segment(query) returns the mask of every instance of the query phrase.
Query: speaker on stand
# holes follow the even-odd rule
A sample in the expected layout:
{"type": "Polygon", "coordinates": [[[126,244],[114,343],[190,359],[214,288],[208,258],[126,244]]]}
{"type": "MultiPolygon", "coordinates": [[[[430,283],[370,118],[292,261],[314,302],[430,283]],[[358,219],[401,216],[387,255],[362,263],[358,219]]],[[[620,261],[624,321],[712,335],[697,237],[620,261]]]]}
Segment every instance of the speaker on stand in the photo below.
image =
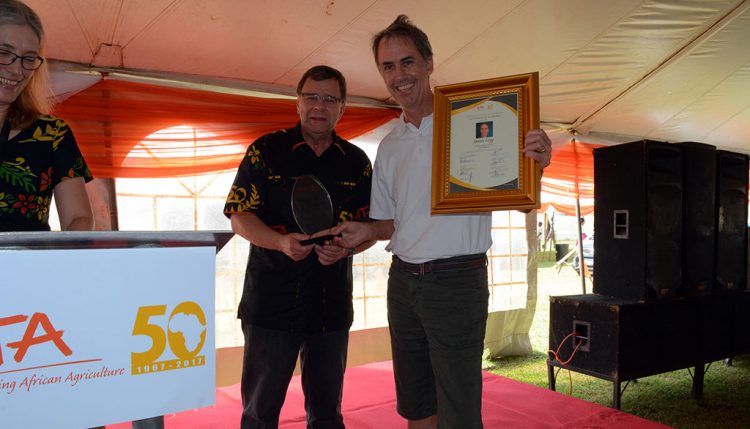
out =
{"type": "Polygon", "coordinates": [[[718,293],[745,290],[747,286],[747,227],[748,205],[748,155],[720,150],[717,152],[716,211],[716,230],[717,234],[715,256],[716,275],[713,291],[718,293]]]}
{"type": "Polygon", "coordinates": [[[688,142],[676,144],[682,149],[683,163],[683,223],[682,246],[682,285],[677,296],[697,296],[711,294],[715,275],[714,270],[716,239],[715,207],[716,201],[716,150],[715,146],[699,143],[688,142]]]}
{"type": "Polygon", "coordinates": [[[682,283],[682,222],[683,214],[682,151],[677,145],[645,140],[613,146],[594,149],[595,191],[595,250],[594,292],[601,295],[636,301],[649,301],[666,299],[674,297],[682,283]]]}

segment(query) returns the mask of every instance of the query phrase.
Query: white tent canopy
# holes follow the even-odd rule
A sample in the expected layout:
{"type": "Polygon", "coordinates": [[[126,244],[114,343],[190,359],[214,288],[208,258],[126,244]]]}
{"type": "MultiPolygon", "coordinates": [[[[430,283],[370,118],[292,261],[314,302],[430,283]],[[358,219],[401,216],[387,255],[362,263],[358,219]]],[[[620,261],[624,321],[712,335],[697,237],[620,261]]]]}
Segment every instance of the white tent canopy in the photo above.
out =
{"type": "Polygon", "coordinates": [[[432,82],[436,85],[538,71],[541,84],[541,121],[557,140],[568,140],[572,132],[588,142],[607,143],[645,138],[668,141],[698,141],[734,151],[750,153],[750,0],[473,0],[466,2],[435,0],[240,0],[25,0],[42,16],[48,36],[47,57],[62,62],[56,69],[110,71],[225,87],[227,91],[252,90],[289,94],[304,70],[315,64],[330,64],[346,74],[351,95],[388,102],[388,95],[374,65],[370,44],[372,35],[389,24],[400,13],[406,14],[430,36],[436,58],[432,82]]]}
{"type": "MultiPolygon", "coordinates": [[[[375,66],[370,45],[372,36],[404,13],[429,35],[435,56],[432,84],[441,85],[539,71],[541,121],[557,145],[574,137],[582,142],[610,144],[644,138],[674,142],[689,141],[708,143],[727,150],[750,153],[750,0],[280,0],[24,0],[41,15],[47,32],[47,56],[53,66],[55,91],[63,98],[100,80],[103,74],[116,79],[138,79],[165,85],[195,87],[240,94],[256,91],[290,96],[304,70],[321,63],[338,68],[347,77],[350,100],[358,103],[393,104],[375,66]]],[[[504,327],[492,349],[502,355],[530,349],[527,336],[536,298],[536,275],[530,269],[526,311],[496,312],[488,325],[504,327]]],[[[535,242],[534,234],[527,230],[529,244],[535,242]]],[[[537,223],[527,216],[527,226],[537,223]]]]}

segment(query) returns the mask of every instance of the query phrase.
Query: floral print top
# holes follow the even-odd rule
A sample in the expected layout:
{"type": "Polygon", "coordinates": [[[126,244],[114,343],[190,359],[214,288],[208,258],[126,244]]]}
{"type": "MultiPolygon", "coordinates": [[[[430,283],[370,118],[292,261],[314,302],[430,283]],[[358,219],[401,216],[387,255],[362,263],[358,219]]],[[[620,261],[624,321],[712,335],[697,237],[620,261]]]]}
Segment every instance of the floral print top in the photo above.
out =
{"type": "Polygon", "coordinates": [[[59,183],[70,178],[83,177],[87,182],[93,179],[80,151],[70,128],[63,120],[52,116],[43,116],[31,125],[7,141],[0,141],[0,231],[48,231],[50,228],[48,223],[50,206],[54,187],[59,183]]]}
{"type": "MultiPolygon", "coordinates": [[[[295,177],[312,174],[322,183],[330,194],[336,224],[352,220],[362,221],[368,219],[372,173],[371,163],[363,150],[333,134],[333,143],[319,156],[306,144],[299,125],[263,136],[249,146],[241,163],[225,204],[224,213],[228,218],[237,213],[251,213],[256,215],[264,224],[282,234],[301,232],[292,212],[291,198],[295,177]]],[[[258,327],[291,332],[326,332],[349,329],[353,319],[352,288],[352,258],[344,258],[331,265],[321,266],[314,251],[301,261],[294,261],[282,252],[263,248],[253,244],[250,249],[244,288],[237,315],[244,321],[258,327]]]]}

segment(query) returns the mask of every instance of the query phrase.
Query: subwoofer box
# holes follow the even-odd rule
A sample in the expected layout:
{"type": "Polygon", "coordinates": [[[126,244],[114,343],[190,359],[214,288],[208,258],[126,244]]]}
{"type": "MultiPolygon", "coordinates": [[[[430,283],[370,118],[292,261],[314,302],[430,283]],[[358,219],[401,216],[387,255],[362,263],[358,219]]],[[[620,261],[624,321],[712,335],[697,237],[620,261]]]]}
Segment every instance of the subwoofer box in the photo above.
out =
{"type": "Polygon", "coordinates": [[[550,326],[549,345],[551,350],[560,349],[559,358],[564,361],[570,358],[579,340],[581,344],[567,366],[574,370],[611,380],[628,380],[693,366],[699,361],[700,330],[699,303],[697,299],[679,299],[666,301],[638,302],[591,294],[570,296],[550,297],[550,326]],[[571,333],[575,334],[560,347],[560,343],[571,333]]]}

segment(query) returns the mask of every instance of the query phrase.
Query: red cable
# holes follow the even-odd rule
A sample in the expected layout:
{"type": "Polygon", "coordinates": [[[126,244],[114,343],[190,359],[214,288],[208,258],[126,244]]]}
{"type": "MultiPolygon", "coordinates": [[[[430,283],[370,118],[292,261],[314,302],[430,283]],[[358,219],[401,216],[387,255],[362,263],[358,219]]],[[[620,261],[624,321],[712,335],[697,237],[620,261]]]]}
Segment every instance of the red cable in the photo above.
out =
{"type": "MultiPolygon", "coordinates": [[[[547,350],[547,352],[552,354],[554,359],[553,360],[558,362],[561,367],[565,367],[574,357],[579,348],[583,343],[583,339],[579,340],[572,353],[570,357],[564,362],[560,360],[559,355],[560,350],[565,342],[571,337],[577,334],[573,332],[568,334],[558,346],[557,351],[547,350]]],[[[564,368],[568,371],[570,387],[569,391],[569,395],[572,396],[572,377],[571,372],[569,368],[564,368]]]]}

